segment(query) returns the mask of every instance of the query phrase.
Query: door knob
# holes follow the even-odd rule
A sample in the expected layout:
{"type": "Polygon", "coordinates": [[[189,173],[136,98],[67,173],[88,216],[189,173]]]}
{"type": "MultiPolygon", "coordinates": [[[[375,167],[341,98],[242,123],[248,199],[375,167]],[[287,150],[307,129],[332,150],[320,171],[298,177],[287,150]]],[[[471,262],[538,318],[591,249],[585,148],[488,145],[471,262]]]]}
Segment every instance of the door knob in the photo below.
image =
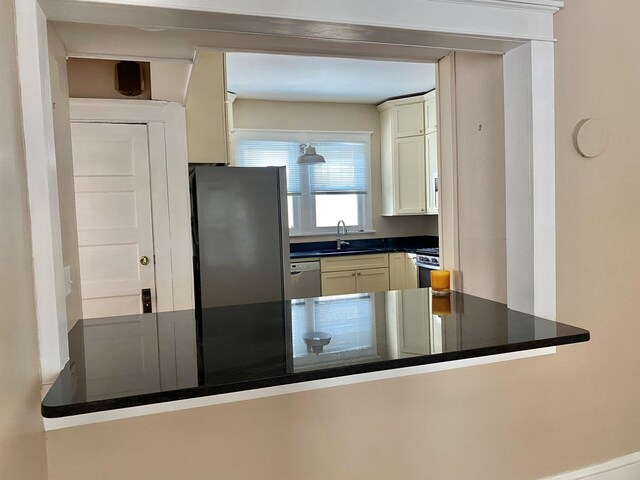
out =
{"type": "Polygon", "coordinates": [[[144,266],[148,265],[150,262],[148,257],[146,256],[142,256],[140,259],[140,264],[144,266]]]}

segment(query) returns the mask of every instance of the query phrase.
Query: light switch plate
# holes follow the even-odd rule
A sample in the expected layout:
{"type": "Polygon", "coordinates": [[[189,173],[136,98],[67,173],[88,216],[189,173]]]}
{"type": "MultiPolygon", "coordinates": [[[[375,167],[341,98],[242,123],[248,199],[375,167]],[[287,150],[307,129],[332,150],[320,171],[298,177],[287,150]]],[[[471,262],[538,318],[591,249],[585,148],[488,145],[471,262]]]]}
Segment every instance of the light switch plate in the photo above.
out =
{"type": "Polygon", "coordinates": [[[65,292],[66,296],[70,295],[72,291],[71,285],[72,285],[70,266],[65,266],[64,268],[65,292]]]}

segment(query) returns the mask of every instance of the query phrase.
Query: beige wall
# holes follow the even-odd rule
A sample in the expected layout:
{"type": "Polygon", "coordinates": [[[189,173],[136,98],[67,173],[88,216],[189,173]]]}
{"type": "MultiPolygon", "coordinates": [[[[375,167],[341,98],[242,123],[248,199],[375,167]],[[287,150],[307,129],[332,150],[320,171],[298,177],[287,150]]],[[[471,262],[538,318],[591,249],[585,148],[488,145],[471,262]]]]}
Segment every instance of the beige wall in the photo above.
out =
{"type": "MultiPolygon", "coordinates": [[[[234,128],[342,131],[374,131],[371,141],[371,168],[373,223],[375,234],[348,234],[354,238],[369,238],[424,235],[437,235],[437,216],[382,217],[380,146],[380,126],[379,113],[374,105],[359,104],[302,102],[290,102],[238,99],[233,104],[234,128]]],[[[316,237],[292,237],[291,242],[320,241],[331,240],[327,235],[316,237]]]]}
{"type": "Polygon", "coordinates": [[[118,62],[115,60],[106,60],[75,58],[69,58],[67,62],[68,74],[68,88],[70,97],[75,98],[101,98],[114,99],[147,100],[151,99],[151,90],[150,67],[149,62],[141,62],[145,85],[145,89],[138,97],[131,97],[123,95],[116,90],[115,85],[115,67],[118,62]]]}
{"type": "Polygon", "coordinates": [[[32,271],[31,243],[21,116],[15,45],[14,4],[12,0],[0,0],[0,17],[2,25],[0,32],[0,148],[0,378],[2,385],[0,392],[0,478],[10,480],[43,480],[47,478],[45,445],[42,421],[39,413],[40,373],[32,271]]]}
{"type": "Polygon", "coordinates": [[[53,114],[60,212],[60,217],[62,237],[63,263],[71,269],[72,290],[66,301],[68,324],[69,330],[82,316],[82,302],[75,199],[69,105],[69,99],[65,48],[53,27],[49,24],[48,33],[52,99],[54,104],[53,114]]]}
{"type": "Polygon", "coordinates": [[[458,180],[458,216],[459,260],[462,290],[467,293],[505,303],[507,302],[506,267],[506,229],[503,78],[502,57],[491,55],[485,55],[457,52],[455,56],[455,86],[458,180]]]}
{"type": "Polygon", "coordinates": [[[640,138],[637,134],[640,74],[636,33],[640,4],[634,0],[618,0],[614,9],[609,0],[566,0],[566,7],[556,15],[557,247],[558,319],[591,329],[593,339],[585,344],[560,347],[555,355],[270,398],[50,432],[48,440],[51,480],[211,478],[347,479],[530,480],[596,463],[640,450],[640,360],[638,312],[640,308],[640,222],[637,215],[640,210],[640,138]],[[589,160],[579,157],[572,145],[572,131],[579,120],[588,116],[602,117],[612,131],[608,148],[602,156],[589,160]]]}

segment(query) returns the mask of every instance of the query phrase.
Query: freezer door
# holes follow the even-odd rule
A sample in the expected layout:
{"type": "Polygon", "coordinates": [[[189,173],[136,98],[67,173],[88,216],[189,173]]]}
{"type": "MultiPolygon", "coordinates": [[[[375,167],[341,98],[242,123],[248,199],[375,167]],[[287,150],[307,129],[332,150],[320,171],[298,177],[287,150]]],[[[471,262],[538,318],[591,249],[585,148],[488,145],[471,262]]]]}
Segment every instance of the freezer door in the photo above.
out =
{"type": "Polygon", "coordinates": [[[289,251],[286,197],[285,169],[276,167],[254,168],[198,166],[194,167],[193,188],[195,192],[195,204],[197,223],[194,233],[197,237],[197,258],[199,281],[200,304],[202,308],[283,300],[286,295],[288,281],[289,251]]]}

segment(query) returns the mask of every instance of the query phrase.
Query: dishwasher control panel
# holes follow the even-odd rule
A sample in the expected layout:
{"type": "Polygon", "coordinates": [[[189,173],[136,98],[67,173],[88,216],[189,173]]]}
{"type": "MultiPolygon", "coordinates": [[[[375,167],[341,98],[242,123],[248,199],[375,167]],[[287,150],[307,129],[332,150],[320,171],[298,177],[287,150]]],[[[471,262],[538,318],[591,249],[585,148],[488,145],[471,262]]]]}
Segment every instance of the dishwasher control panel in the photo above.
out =
{"type": "Polygon", "coordinates": [[[298,272],[302,272],[309,271],[320,270],[320,262],[316,261],[312,261],[308,262],[291,262],[291,273],[298,272]]]}

